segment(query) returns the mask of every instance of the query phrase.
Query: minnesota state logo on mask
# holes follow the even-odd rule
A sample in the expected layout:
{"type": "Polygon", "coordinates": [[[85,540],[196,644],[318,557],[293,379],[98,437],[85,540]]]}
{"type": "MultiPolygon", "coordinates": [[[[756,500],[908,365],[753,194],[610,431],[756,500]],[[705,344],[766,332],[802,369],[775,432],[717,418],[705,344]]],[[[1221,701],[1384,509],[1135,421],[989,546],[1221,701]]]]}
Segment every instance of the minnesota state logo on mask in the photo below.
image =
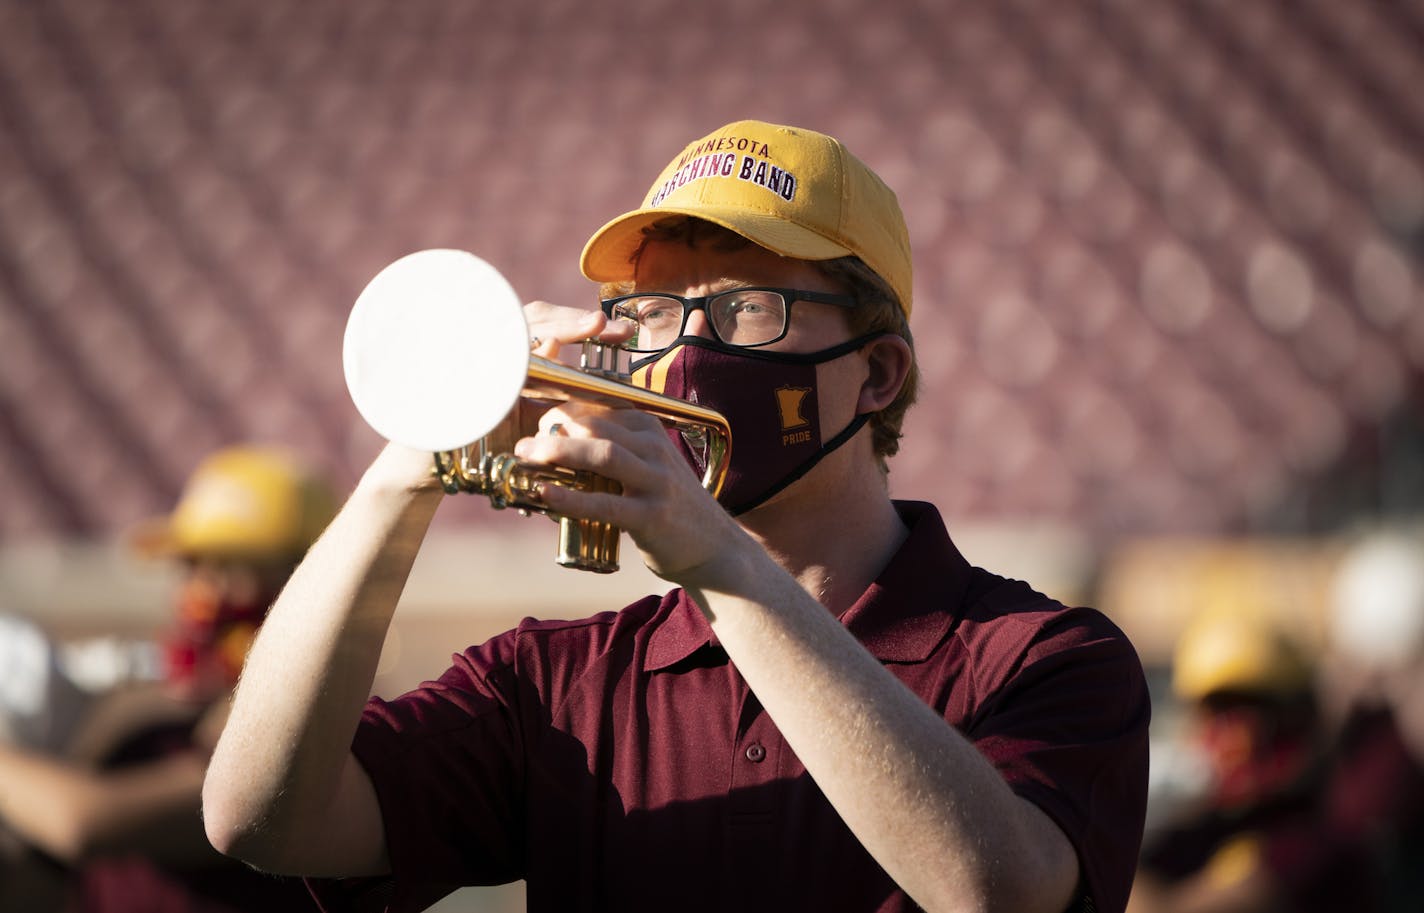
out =
{"type": "Polygon", "coordinates": [[[781,442],[783,446],[809,441],[811,436],[810,423],[801,412],[801,406],[806,396],[813,391],[808,387],[779,387],[774,392],[780,415],[782,435],[781,442]]]}

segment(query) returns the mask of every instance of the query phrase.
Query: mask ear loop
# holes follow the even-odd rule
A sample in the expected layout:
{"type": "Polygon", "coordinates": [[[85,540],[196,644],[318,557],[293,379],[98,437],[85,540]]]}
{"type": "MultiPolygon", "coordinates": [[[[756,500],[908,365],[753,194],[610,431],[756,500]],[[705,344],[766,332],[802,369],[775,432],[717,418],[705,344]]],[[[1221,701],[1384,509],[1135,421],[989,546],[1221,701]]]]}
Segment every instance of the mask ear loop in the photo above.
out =
{"type": "Polygon", "coordinates": [[[817,465],[820,461],[852,438],[869,420],[874,413],[861,413],[854,417],[843,430],[824,443],[820,449],[752,502],[727,509],[734,518],[760,505],[801,478],[817,465]]]}

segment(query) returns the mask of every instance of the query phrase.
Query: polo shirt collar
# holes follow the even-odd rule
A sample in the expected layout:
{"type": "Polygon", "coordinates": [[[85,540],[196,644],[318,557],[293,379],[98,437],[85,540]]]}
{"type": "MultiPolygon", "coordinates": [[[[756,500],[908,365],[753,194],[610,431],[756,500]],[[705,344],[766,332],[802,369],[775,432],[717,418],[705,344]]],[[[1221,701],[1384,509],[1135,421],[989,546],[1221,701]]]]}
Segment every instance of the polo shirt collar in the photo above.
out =
{"type": "Polygon", "coordinates": [[[660,611],[661,618],[652,632],[643,662],[643,671],[659,671],[681,662],[703,648],[721,649],[720,644],[702,612],[685,592],[679,588],[668,594],[660,611]]]}
{"type": "MultiPolygon", "coordinates": [[[[959,617],[972,568],[955,547],[935,506],[923,502],[895,501],[896,508],[909,531],[900,548],[862,596],[842,616],[843,623],[870,652],[883,662],[922,662],[948,634],[959,617]]],[[[702,648],[721,648],[708,622],[686,593],[679,588],[664,600],[642,664],[645,671],[665,669],[686,659],[702,648]]]]}

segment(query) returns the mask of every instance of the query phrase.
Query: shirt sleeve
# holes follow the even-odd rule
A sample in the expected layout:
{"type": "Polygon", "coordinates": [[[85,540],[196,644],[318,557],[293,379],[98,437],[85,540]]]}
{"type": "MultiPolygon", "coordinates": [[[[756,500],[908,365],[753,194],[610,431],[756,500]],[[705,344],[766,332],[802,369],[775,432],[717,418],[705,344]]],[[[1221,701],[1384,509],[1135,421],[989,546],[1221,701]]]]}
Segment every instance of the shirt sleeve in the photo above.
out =
{"type": "Polygon", "coordinates": [[[1150,700],[1140,662],[1125,635],[1100,614],[1090,609],[1058,610],[1039,627],[1014,619],[1007,628],[1034,631],[1026,645],[1013,650],[996,649],[1001,664],[985,663],[993,680],[982,683],[987,697],[966,732],[1017,794],[1034,803],[1055,821],[1077,851],[1086,894],[1084,907],[1101,911],[1122,911],[1126,906],[1142,838],[1146,801],[1150,700]]]}
{"type": "Polygon", "coordinates": [[[381,810],[392,871],[390,877],[308,881],[309,887],[324,911],[420,911],[460,886],[507,883],[522,877],[524,867],[522,829],[523,784],[519,686],[512,672],[515,638],[514,631],[456,656],[451,667],[439,678],[389,702],[375,697],[366,706],[351,749],[372,781],[381,810]]]}

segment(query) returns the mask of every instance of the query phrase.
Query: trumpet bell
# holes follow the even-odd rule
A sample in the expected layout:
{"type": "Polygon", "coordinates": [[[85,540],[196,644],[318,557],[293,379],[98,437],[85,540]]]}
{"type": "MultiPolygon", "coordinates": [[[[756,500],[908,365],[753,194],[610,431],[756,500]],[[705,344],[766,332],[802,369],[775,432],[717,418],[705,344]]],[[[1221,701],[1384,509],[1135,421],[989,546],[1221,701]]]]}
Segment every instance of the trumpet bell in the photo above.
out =
{"type": "Polygon", "coordinates": [[[362,417],[387,440],[434,453],[433,473],[446,491],[488,495],[493,506],[547,514],[559,522],[559,565],[602,573],[618,570],[619,529],[608,522],[555,515],[543,495],[548,485],[609,494],[622,492],[618,482],[583,470],[521,461],[510,452],[526,426],[525,402],[534,410],[576,400],[609,408],[629,408],[647,412],[697,445],[705,457],[702,484],[715,498],[725,478],[731,444],[729,423],[716,411],[629,385],[610,356],[617,352],[585,340],[583,371],[531,354],[526,321],[517,294],[492,266],[470,253],[453,250],[425,250],[396,260],[373,279],[354,305],[344,336],[344,372],[351,397],[362,417]]]}
{"type": "Polygon", "coordinates": [[[358,297],[347,323],[343,347],[344,376],[354,404],[365,421],[385,439],[416,449],[437,452],[457,450],[478,440],[500,424],[519,399],[528,372],[530,356],[528,329],[516,291],[492,265],[470,253],[446,248],[414,252],[386,266],[358,297]]]}

